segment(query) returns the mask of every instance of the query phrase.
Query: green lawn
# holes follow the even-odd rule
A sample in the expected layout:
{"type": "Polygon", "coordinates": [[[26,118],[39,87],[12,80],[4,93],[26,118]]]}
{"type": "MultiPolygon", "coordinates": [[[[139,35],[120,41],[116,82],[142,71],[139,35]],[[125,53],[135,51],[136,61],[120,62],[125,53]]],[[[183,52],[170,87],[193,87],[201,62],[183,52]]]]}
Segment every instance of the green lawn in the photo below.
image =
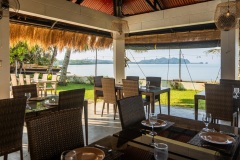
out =
{"type": "MultiPolygon", "coordinates": [[[[194,107],[194,96],[196,93],[195,91],[191,90],[177,90],[171,89],[170,95],[171,99],[170,100],[171,106],[178,106],[192,108],[194,107]]],[[[69,90],[81,88],[85,88],[86,89],[85,94],[85,98],[91,100],[93,100],[94,96],[93,91],[93,85],[87,84],[80,84],[68,83],[68,85],[66,86],[58,86],[57,88],[57,92],[59,92],[65,90],[69,90]]],[[[161,95],[161,104],[167,104],[167,94],[165,93],[161,95]]],[[[199,102],[199,109],[205,109],[205,101],[201,100],[199,102]]],[[[197,92],[199,92],[198,90],[197,92]]]]}

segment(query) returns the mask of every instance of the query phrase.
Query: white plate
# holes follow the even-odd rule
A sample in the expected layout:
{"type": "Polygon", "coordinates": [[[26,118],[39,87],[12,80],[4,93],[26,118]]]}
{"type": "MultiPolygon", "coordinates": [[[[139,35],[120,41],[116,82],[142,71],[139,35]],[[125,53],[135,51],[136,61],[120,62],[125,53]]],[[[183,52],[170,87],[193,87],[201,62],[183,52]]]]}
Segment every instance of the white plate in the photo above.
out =
{"type": "Polygon", "coordinates": [[[230,144],[236,141],[235,140],[233,137],[232,137],[225,134],[222,134],[218,132],[201,132],[199,135],[201,139],[202,139],[208,142],[216,144],[230,144]]]}
{"type": "MultiPolygon", "coordinates": [[[[155,123],[154,128],[165,127],[167,124],[167,122],[163,120],[158,119],[156,125],[155,123]]],[[[144,120],[140,123],[143,125],[148,127],[152,127],[152,126],[149,121],[148,119],[146,120],[144,120]]]]}
{"type": "MultiPolygon", "coordinates": [[[[76,151],[77,156],[77,160],[103,160],[105,156],[104,152],[101,150],[97,148],[91,147],[85,147],[81,148],[74,149],[75,153],[76,151]]],[[[71,152],[70,152],[68,153],[67,154],[67,155],[71,155],[71,152]]]]}

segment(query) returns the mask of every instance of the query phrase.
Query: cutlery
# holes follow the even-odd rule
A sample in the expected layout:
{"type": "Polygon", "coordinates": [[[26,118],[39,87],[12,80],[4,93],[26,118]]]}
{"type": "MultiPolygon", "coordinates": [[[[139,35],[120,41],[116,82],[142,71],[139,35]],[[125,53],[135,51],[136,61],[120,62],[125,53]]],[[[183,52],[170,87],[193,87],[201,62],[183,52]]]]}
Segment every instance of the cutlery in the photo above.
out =
{"type": "Polygon", "coordinates": [[[104,146],[97,144],[95,144],[95,148],[96,147],[104,149],[108,149],[107,150],[108,153],[112,152],[112,149],[110,149],[104,146]]]}

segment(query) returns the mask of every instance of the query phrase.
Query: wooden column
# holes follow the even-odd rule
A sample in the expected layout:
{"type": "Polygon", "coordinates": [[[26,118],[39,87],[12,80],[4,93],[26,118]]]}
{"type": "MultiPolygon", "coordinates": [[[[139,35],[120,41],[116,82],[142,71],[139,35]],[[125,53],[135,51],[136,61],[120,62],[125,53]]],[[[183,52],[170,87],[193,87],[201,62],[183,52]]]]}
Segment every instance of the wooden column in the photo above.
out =
{"type": "Polygon", "coordinates": [[[116,84],[120,84],[122,83],[122,79],[126,78],[125,77],[125,58],[124,60],[125,54],[125,39],[123,34],[123,37],[118,37],[115,39],[113,39],[113,61],[114,75],[116,84]]]}
{"type": "Polygon", "coordinates": [[[0,94],[0,99],[10,98],[10,62],[9,43],[9,33],[10,35],[9,28],[9,11],[7,10],[3,10],[3,16],[1,20],[0,18],[0,89],[1,87],[0,94]]]}
{"type": "Polygon", "coordinates": [[[236,80],[240,78],[238,78],[239,72],[238,68],[239,62],[239,29],[232,29],[234,30],[226,31],[221,31],[221,78],[224,79],[231,79],[236,80]]]}

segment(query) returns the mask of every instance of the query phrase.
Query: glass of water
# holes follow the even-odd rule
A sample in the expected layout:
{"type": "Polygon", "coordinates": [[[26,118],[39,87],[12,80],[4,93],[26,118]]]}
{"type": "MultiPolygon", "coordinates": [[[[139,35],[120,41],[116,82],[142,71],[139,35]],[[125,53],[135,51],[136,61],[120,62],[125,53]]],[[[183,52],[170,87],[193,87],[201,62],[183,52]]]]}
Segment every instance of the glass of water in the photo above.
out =
{"type": "Polygon", "coordinates": [[[25,93],[25,95],[27,98],[27,103],[29,103],[29,99],[31,98],[31,93],[29,92],[27,93],[25,93]]]}
{"type": "Polygon", "coordinates": [[[154,150],[154,154],[155,160],[167,160],[168,158],[168,145],[163,143],[155,143],[154,150]]]}
{"type": "Polygon", "coordinates": [[[146,89],[149,89],[150,87],[150,81],[146,81],[146,89]]]}

